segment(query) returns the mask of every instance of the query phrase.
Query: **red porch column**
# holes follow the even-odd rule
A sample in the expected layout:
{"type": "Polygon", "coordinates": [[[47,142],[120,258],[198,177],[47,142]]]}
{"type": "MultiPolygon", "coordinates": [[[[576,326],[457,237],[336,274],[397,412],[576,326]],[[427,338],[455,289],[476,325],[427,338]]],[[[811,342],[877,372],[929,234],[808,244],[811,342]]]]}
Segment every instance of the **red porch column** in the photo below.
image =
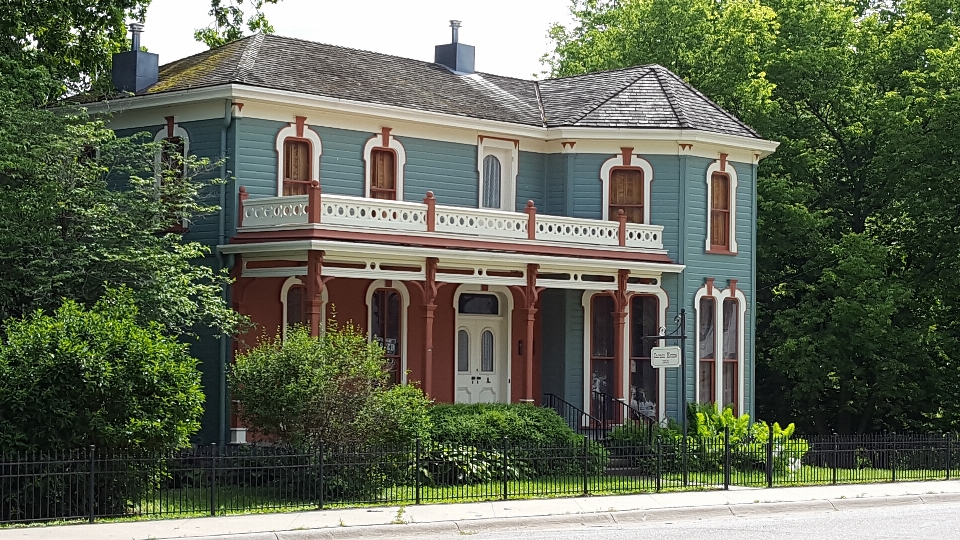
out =
{"type": "Polygon", "coordinates": [[[426,258],[425,279],[423,290],[423,304],[425,324],[423,367],[423,391],[429,395],[433,395],[433,328],[435,311],[437,307],[435,302],[438,290],[438,284],[436,280],[436,273],[438,262],[438,258],[426,258]]]}
{"type": "Polygon", "coordinates": [[[307,292],[308,311],[310,324],[310,335],[317,338],[320,334],[321,320],[321,296],[325,285],[322,275],[322,264],[324,255],[324,251],[314,250],[308,251],[307,278],[306,284],[307,292]]]}
{"type": "Polygon", "coordinates": [[[539,266],[535,264],[528,264],[526,273],[527,283],[524,287],[511,286],[523,300],[523,308],[518,311],[525,317],[526,326],[523,356],[524,362],[524,376],[523,397],[520,402],[535,403],[534,388],[534,347],[536,314],[538,311],[536,307],[539,294],[543,289],[536,286],[539,266]]]}
{"type": "MultiPolygon", "coordinates": [[[[624,345],[625,326],[629,299],[629,295],[626,290],[629,276],[629,270],[618,270],[617,290],[614,296],[615,303],[614,322],[614,337],[615,341],[614,350],[614,378],[613,399],[624,400],[623,389],[623,375],[626,353],[624,345]]],[[[621,409],[617,408],[618,414],[621,409]]]]}

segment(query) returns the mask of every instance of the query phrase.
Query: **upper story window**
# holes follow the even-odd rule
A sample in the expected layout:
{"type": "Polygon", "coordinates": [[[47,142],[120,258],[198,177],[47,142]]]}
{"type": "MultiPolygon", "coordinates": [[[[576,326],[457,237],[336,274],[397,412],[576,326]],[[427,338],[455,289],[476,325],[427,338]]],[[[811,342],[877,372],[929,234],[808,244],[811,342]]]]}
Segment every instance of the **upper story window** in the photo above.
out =
{"type": "Polygon", "coordinates": [[[616,221],[619,215],[619,211],[623,210],[628,223],[645,223],[644,206],[643,172],[639,169],[614,169],[611,174],[609,185],[609,198],[608,219],[616,221]]]}
{"type": "Polygon", "coordinates": [[[736,254],[738,248],[736,238],[736,196],[738,179],[736,171],[732,164],[727,161],[726,155],[722,154],[720,159],[711,164],[706,173],[707,203],[707,211],[705,251],[709,253],[722,254],[736,254]]]}
{"type": "Polygon", "coordinates": [[[640,156],[633,153],[633,148],[622,148],[621,154],[606,160],[601,166],[600,175],[602,194],[601,219],[617,221],[619,211],[623,210],[628,223],[650,223],[650,189],[653,178],[653,169],[651,164],[640,156]]]}
{"type": "Polygon", "coordinates": [[[483,164],[481,207],[488,208],[500,209],[502,205],[501,189],[502,181],[502,165],[500,159],[496,156],[491,154],[484,157],[483,164]]]}
{"type": "Polygon", "coordinates": [[[283,184],[283,195],[307,195],[311,179],[311,153],[309,143],[304,140],[289,138],[284,141],[283,184]]]}
{"type": "Polygon", "coordinates": [[[319,135],[306,124],[306,117],[296,116],[294,122],[289,124],[278,132],[276,139],[276,149],[278,156],[277,196],[283,196],[304,195],[308,193],[308,188],[313,181],[319,181],[320,158],[322,151],[322,145],[319,135]]]}
{"type": "Polygon", "coordinates": [[[366,179],[365,190],[365,196],[378,199],[393,200],[403,200],[403,182],[405,163],[405,150],[402,144],[391,134],[392,128],[383,128],[381,134],[376,135],[367,141],[364,148],[365,172],[366,179]]]}
{"type": "Polygon", "coordinates": [[[517,211],[516,194],[516,182],[518,171],[519,141],[515,140],[480,136],[478,142],[478,199],[479,207],[509,211],[517,211]]]}
{"type": "Polygon", "coordinates": [[[185,166],[185,158],[189,153],[190,140],[186,130],[174,121],[174,116],[166,117],[167,125],[155,135],[154,142],[161,143],[160,149],[156,156],[157,182],[161,181],[164,176],[171,174],[178,178],[182,178],[186,175],[185,166]]]}

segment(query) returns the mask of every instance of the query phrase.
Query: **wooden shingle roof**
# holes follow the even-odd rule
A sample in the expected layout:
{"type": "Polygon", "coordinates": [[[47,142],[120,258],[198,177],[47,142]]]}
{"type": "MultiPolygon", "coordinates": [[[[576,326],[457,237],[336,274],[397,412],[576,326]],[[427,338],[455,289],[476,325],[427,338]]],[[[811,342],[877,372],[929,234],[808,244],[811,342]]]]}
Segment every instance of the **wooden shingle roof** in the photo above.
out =
{"type": "Polygon", "coordinates": [[[681,128],[758,138],[757,133],[661,65],[649,65],[540,81],[527,80],[482,73],[456,74],[439,64],[273,35],[258,34],[160,67],[159,82],[140,94],[153,94],[229,84],[239,84],[474,118],[543,127],[573,126],[615,128],[681,128]]]}

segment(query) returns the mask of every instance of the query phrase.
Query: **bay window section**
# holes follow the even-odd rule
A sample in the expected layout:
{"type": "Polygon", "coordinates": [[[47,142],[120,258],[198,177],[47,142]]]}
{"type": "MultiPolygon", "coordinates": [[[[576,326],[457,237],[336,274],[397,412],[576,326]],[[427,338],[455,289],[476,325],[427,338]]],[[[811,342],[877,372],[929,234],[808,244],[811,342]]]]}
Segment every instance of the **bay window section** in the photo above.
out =
{"type": "Polygon", "coordinates": [[[590,310],[590,331],[591,401],[591,414],[597,418],[613,418],[614,409],[611,400],[602,398],[598,393],[613,395],[614,387],[614,357],[615,353],[614,308],[614,300],[612,296],[601,294],[592,296],[590,310]]]}
{"type": "Polygon", "coordinates": [[[699,403],[704,404],[716,403],[715,391],[716,365],[716,301],[712,298],[702,298],[699,303],[698,316],[698,389],[699,403]]]}
{"type": "Polygon", "coordinates": [[[733,406],[735,413],[737,410],[738,382],[740,348],[739,315],[739,308],[738,301],[733,299],[725,299],[722,304],[723,310],[723,337],[722,342],[723,346],[722,389],[722,407],[733,406]]]}
{"type": "Polygon", "coordinates": [[[372,296],[370,305],[371,313],[371,324],[370,333],[371,339],[379,344],[384,350],[385,369],[390,373],[388,380],[389,384],[400,384],[402,371],[401,349],[402,331],[401,311],[402,301],[400,293],[395,289],[377,289],[372,296]]]}
{"type": "Polygon", "coordinates": [[[630,357],[630,405],[642,415],[652,419],[657,419],[657,410],[659,382],[658,370],[651,366],[651,349],[657,344],[655,340],[642,339],[646,336],[658,336],[659,309],[658,300],[655,296],[639,295],[631,299],[630,318],[630,334],[631,338],[630,357]]]}

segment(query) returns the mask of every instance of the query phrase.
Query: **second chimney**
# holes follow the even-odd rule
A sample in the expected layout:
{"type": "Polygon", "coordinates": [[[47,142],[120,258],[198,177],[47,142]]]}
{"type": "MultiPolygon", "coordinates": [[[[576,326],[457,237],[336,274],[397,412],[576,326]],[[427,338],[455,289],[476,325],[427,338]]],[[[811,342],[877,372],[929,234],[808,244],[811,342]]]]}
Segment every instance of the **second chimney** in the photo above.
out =
{"type": "Polygon", "coordinates": [[[140,51],[140,35],[143,29],[143,24],[135,23],[129,25],[132,36],[132,50],[114,54],[112,61],[112,82],[117,89],[123,92],[139,93],[156,83],[158,79],[159,55],[152,53],[148,53],[140,51]]]}
{"type": "Polygon", "coordinates": [[[475,72],[475,47],[473,46],[460,43],[458,32],[462,22],[455,20],[451,20],[450,24],[452,31],[452,43],[435,46],[435,62],[444,66],[456,73],[461,74],[470,74],[475,72]]]}

